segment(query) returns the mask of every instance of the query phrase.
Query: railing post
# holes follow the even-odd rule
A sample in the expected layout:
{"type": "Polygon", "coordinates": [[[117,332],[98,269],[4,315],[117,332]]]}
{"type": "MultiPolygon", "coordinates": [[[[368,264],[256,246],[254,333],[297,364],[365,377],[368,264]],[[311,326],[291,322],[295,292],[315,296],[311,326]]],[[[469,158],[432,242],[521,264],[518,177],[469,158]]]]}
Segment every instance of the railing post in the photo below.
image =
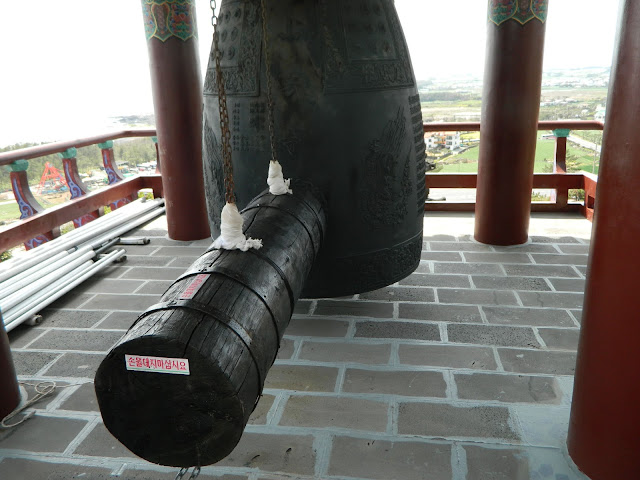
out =
{"type": "Polygon", "coordinates": [[[9,341],[4,325],[1,311],[0,314],[0,421],[14,410],[20,404],[20,393],[15,368],[12,359],[9,341]]]}
{"type": "Polygon", "coordinates": [[[114,141],[110,140],[105,142],[97,144],[97,145],[101,150],[104,168],[107,175],[109,186],[124,179],[116,164],[113,149],[113,142],[114,141]]]}
{"type": "MultiPolygon", "coordinates": [[[[556,141],[555,146],[555,151],[553,163],[553,173],[567,174],[566,160],[567,148],[567,138],[570,133],[570,129],[555,129],[553,132],[556,141]]],[[[551,197],[551,201],[556,203],[557,207],[566,207],[568,204],[568,189],[556,189],[552,191],[551,197]]]]}
{"type": "Polygon", "coordinates": [[[161,174],[161,164],[159,151],[158,140],[157,136],[151,137],[154,144],[156,152],[156,168],[155,173],[157,174],[161,174]]]}
{"type": "MultiPolygon", "coordinates": [[[[113,148],[113,140],[104,142],[97,145],[101,150],[104,168],[107,175],[109,185],[112,185],[124,179],[116,163],[113,148]]],[[[136,199],[136,195],[130,195],[132,196],[125,197],[115,202],[112,202],[109,206],[112,211],[127,204],[136,199]]]]}
{"type": "MultiPolygon", "coordinates": [[[[30,189],[28,182],[27,172],[29,164],[27,160],[18,160],[10,165],[11,170],[10,177],[13,192],[21,214],[20,219],[28,218],[44,211],[44,207],[37,202],[30,189]]],[[[26,249],[29,250],[38,246],[59,236],[59,227],[47,232],[43,233],[35,237],[24,243],[26,249]]]]}
{"type": "MultiPolygon", "coordinates": [[[[88,193],[88,189],[79,175],[77,164],[77,148],[70,148],[63,152],[58,154],[62,160],[65,177],[71,196],[71,200],[78,198],[88,193]]],[[[84,215],[73,220],[74,227],[78,228],[100,217],[103,212],[99,209],[84,215]]]]}
{"type": "Polygon", "coordinates": [[[527,242],[530,213],[542,76],[543,52],[548,0],[504,0],[488,2],[489,21],[488,25],[479,156],[475,227],[475,239],[482,243],[498,245],[512,245],[527,242]]]}
{"type": "Polygon", "coordinates": [[[593,221],[597,186],[597,176],[586,172],[582,172],[583,176],[584,201],[583,206],[583,214],[588,221],[593,221]]]}
{"type": "Polygon", "coordinates": [[[597,185],[597,192],[583,307],[568,436],[568,452],[578,467],[592,480],[640,478],[640,382],[638,376],[640,325],[640,297],[637,290],[640,261],[637,251],[640,240],[640,197],[637,190],[640,179],[640,138],[637,127],[637,119],[640,115],[640,98],[637,94],[640,77],[640,1],[625,0],[620,3],[618,29],[609,89],[601,162],[597,185]]]}

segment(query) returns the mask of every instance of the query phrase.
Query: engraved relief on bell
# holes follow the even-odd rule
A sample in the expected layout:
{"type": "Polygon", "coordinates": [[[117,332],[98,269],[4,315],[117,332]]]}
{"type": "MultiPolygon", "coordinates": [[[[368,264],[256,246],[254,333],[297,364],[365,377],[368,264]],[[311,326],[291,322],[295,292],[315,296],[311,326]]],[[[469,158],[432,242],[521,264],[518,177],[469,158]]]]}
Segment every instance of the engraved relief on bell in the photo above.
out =
{"type": "MultiPolygon", "coordinates": [[[[328,224],[323,248],[305,288],[305,296],[342,296],[383,287],[399,280],[413,271],[420,259],[425,191],[425,152],[419,96],[404,35],[392,0],[281,0],[267,3],[268,15],[267,25],[274,110],[275,151],[287,177],[307,180],[321,190],[327,202],[328,224]]],[[[225,54],[221,63],[231,126],[231,140],[237,201],[240,209],[264,189],[271,152],[266,111],[266,68],[262,40],[262,19],[259,0],[222,0],[219,29],[225,54]]],[[[214,66],[210,60],[205,82],[205,126],[204,157],[209,209],[213,236],[220,230],[216,214],[225,203],[220,184],[220,128],[214,66]]]]}

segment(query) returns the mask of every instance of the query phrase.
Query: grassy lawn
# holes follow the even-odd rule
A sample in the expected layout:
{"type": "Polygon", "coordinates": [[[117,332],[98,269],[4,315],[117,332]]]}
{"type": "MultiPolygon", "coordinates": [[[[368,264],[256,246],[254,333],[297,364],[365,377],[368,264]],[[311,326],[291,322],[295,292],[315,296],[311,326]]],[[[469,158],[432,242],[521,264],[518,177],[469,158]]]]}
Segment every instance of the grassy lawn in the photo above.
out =
{"type": "Polygon", "coordinates": [[[442,169],[437,173],[477,173],[478,166],[478,162],[448,164],[444,165],[442,169]]]}
{"type": "Polygon", "coordinates": [[[536,147],[536,151],[534,167],[534,172],[539,173],[546,171],[550,171],[555,152],[555,140],[538,138],[538,141],[536,147]]]}
{"type": "MultiPolygon", "coordinates": [[[[476,173],[478,168],[478,159],[479,147],[475,146],[460,154],[450,157],[445,160],[441,173],[476,173]]],[[[538,139],[536,150],[534,169],[535,173],[549,172],[551,167],[551,162],[554,157],[555,149],[555,140],[551,139],[538,139]]],[[[593,152],[588,150],[569,145],[568,144],[567,155],[575,155],[577,158],[575,167],[569,166],[570,171],[575,171],[584,170],[588,172],[592,172],[593,160],[593,152]]],[[[598,165],[596,165],[596,175],[598,172],[598,165]]]]}
{"type": "Polygon", "coordinates": [[[460,134],[461,140],[479,140],[480,136],[480,132],[469,132],[467,133],[460,134]]]}
{"type": "Polygon", "coordinates": [[[0,205],[0,221],[13,220],[20,218],[20,212],[17,203],[12,202],[10,203],[0,205]]]}
{"type": "Polygon", "coordinates": [[[576,167],[571,170],[583,170],[592,173],[598,174],[599,166],[599,153],[596,158],[595,172],[592,172],[593,166],[594,155],[593,151],[581,148],[574,148],[568,147],[568,154],[574,154],[577,156],[576,167]]]}
{"type": "Polygon", "coordinates": [[[463,160],[467,160],[476,161],[476,163],[478,159],[479,149],[478,145],[473,147],[460,154],[447,158],[447,162],[463,160]]]}
{"type": "MultiPolygon", "coordinates": [[[[15,220],[19,219],[20,215],[21,215],[17,204],[14,200],[9,203],[4,203],[0,204],[0,221],[15,220]]],[[[65,194],[49,195],[45,196],[35,195],[36,200],[46,209],[50,208],[64,202],[68,201],[71,196],[67,193],[63,193],[65,194]]]]}

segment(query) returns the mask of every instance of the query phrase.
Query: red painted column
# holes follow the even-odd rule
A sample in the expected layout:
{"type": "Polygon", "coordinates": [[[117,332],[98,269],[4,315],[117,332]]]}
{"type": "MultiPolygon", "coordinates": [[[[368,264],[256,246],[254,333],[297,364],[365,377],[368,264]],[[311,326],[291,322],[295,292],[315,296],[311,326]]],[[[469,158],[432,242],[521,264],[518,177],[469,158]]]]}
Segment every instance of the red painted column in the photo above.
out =
{"type": "Polygon", "coordinates": [[[4,325],[0,311],[0,421],[4,418],[16,408],[20,401],[20,394],[14,365],[12,359],[8,337],[4,325]]]}
{"type": "Polygon", "coordinates": [[[149,56],[159,153],[162,163],[162,175],[166,206],[169,238],[179,240],[192,240],[205,238],[210,236],[205,200],[202,163],[202,86],[199,62],[194,0],[142,0],[143,12],[149,56]]]}
{"type": "Polygon", "coordinates": [[[543,51],[548,0],[490,0],[483,97],[476,204],[475,239],[484,243],[498,245],[513,245],[527,242],[528,232],[542,75],[543,51]]]}
{"type": "Polygon", "coordinates": [[[600,171],[598,181],[592,237],[568,438],[569,453],[579,468],[593,480],[625,479],[640,478],[640,375],[638,366],[640,358],[640,296],[637,291],[640,257],[637,252],[640,241],[640,199],[637,188],[640,181],[640,137],[636,121],[640,115],[640,1],[626,0],[620,4],[617,46],[611,76],[600,171]]]}

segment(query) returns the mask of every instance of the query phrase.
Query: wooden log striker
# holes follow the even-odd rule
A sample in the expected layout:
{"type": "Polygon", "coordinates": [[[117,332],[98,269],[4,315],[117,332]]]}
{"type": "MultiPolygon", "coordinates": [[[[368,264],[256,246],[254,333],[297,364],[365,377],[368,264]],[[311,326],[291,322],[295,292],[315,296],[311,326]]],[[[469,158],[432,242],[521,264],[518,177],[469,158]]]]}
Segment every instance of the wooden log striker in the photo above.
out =
{"type": "Polygon", "coordinates": [[[263,239],[263,248],[246,252],[209,250],[194,263],[166,292],[159,303],[143,313],[100,365],[95,378],[95,389],[105,426],[121,443],[138,456],[157,464],[182,467],[215,463],[230,453],[237,444],[262,391],[266,375],[276,356],[283,333],[289,322],[294,306],[319,251],[326,223],[322,198],[311,185],[294,183],[293,195],[275,196],[265,192],[254,199],[242,212],[246,236],[263,239]]]}

